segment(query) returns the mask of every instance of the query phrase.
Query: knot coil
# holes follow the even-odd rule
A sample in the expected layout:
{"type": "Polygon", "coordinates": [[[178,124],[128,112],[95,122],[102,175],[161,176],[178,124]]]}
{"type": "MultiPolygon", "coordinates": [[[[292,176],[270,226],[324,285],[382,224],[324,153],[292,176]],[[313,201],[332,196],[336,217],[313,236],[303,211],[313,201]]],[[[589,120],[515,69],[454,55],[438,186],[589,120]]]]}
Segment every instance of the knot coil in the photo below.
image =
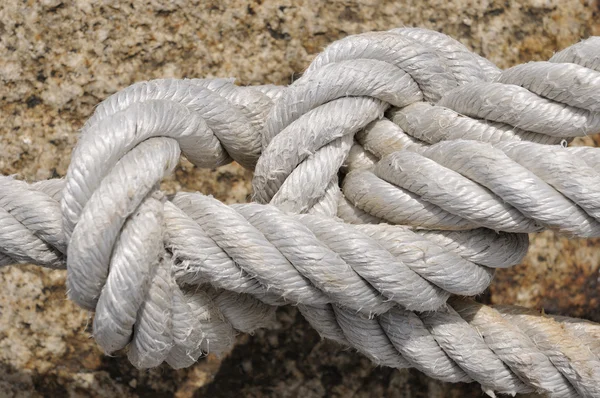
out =
{"type": "Polygon", "coordinates": [[[477,381],[488,394],[541,392],[558,397],[600,395],[600,354],[597,349],[598,325],[568,318],[553,318],[510,307],[489,307],[451,295],[474,296],[488,288],[496,269],[518,264],[528,250],[528,233],[551,229],[573,237],[600,237],[600,161],[597,148],[565,147],[573,137],[600,132],[600,76],[597,38],[570,47],[546,62],[530,63],[502,71],[445,35],[421,29],[407,28],[351,36],[332,44],[316,57],[302,77],[287,87],[272,86],[238,87],[229,79],[156,80],[134,84],[102,102],[84,126],[65,179],[30,184],[0,176],[0,265],[29,262],[52,268],[67,268],[68,297],[94,313],[94,337],[107,354],[128,347],[128,358],[138,367],[154,367],[165,361],[174,367],[189,366],[207,352],[221,353],[231,348],[235,331],[248,332],[272,324],[276,305],[294,304],[321,335],[355,348],[379,364],[395,367],[415,367],[433,377],[450,382],[477,381]],[[180,192],[168,197],[160,189],[160,181],[174,169],[182,154],[196,166],[212,168],[234,161],[253,171],[254,202],[228,206],[203,194],[180,192]]]}

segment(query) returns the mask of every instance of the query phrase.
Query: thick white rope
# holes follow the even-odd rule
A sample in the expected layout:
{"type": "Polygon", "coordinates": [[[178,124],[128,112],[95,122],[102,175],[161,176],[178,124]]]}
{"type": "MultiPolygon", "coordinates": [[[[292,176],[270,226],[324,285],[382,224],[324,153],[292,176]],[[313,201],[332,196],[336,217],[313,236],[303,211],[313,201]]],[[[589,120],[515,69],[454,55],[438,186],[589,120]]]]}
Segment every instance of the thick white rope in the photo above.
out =
{"type": "Polygon", "coordinates": [[[358,349],[378,363],[395,367],[413,367],[444,381],[477,381],[487,393],[540,392],[559,397],[600,395],[599,325],[569,318],[552,318],[513,308],[493,308],[449,296],[479,294],[491,283],[493,269],[517,264],[527,251],[527,233],[549,228],[573,236],[600,236],[599,164],[597,149],[542,145],[566,143],[570,138],[600,131],[598,49],[596,37],[560,52],[547,63],[531,63],[502,71],[449,37],[427,30],[407,28],[348,37],[330,45],[292,86],[237,87],[228,79],[160,80],[135,84],[103,101],[83,129],[65,179],[30,184],[0,176],[0,264],[31,263],[68,270],[68,296],[84,308],[95,310],[94,337],[108,354],[128,346],[128,357],[137,367],[153,367],[165,361],[177,368],[192,365],[203,353],[229,350],[235,331],[247,332],[271,324],[275,306],[294,303],[321,335],[358,349]],[[215,167],[234,160],[255,171],[253,183],[256,203],[228,206],[201,194],[179,193],[168,199],[157,189],[161,179],[175,168],[181,152],[198,167],[215,167]]]}

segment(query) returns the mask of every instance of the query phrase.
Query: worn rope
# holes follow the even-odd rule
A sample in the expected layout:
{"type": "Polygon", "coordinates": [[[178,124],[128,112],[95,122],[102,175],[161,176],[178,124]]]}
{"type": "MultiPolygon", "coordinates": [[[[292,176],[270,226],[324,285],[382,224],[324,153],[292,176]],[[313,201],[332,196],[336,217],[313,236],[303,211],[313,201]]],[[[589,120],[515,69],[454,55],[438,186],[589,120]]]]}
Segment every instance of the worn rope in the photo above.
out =
{"type": "Polygon", "coordinates": [[[33,263],[52,268],[67,268],[68,296],[83,308],[95,311],[94,338],[107,354],[127,347],[130,361],[138,367],[154,367],[165,361],[174,367],[190,366],[204,353],[230,350],[235,331],[247,332],[272,324],[276,305],[294,304],[321,335],[357,349],[376,362],[391,367],[414,367],[442,381],[477,381],[488,394],[538,392],[559,397],[600,395],[600,326],[582,320],[545,316],[514,307],[490,307],[450,295],[473,296],[488,288],[495,269],[518,264],[528,249],[527,233],[550,229],[574,237],[600,236],[600,166],[598,148],[565,147],[570,138],[600,132],[600,47],[596,37],[567,48],[546,62],[529,63],[503,71],[445,35],[421,29],[406,28],[351,36],[329,45],[298,80],[287,87],[272,86],[238,87],[229,79],[158,80],[134,84],[103,101],[82,129],[66,178],[30,184],[0,176],[0,264],[33,263]],[[167,198],[157,186],[176,166],[181,153],[198,167],[217,167],[234,160],[253,171],[254,203],[227,206],[199,193],[179,193],[167,198]]]}

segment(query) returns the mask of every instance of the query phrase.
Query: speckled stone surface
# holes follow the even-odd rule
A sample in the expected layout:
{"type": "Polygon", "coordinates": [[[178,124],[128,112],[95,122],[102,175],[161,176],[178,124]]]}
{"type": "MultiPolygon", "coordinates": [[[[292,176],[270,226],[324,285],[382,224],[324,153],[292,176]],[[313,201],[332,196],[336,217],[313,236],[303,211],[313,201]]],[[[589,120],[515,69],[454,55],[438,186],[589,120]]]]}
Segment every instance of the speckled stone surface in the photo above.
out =
{"type": "MultiPolygon", "coordinates": [[[[596,0],[457,0],[351,1],[139,0],[134,2],[73,0],[4,0],[0,2],[0,172],[31,181],[64,175],[79,129],[101,99],[134,82],[161,77],[236,77],[239,84],[289,83],[325,45],[350,34],[406,26],[419,26],[446,32],[504,68],[525,61],[547,59],[555,51],[591,35],[600,35],[600,6],[596,0]]],[[[65,299],[65,272],[41,270],[29,265],[0,269],[0,397],[61,396],[290,397],[473,397],[483,395],[477,385],[449,385],[432,380],[411,369],[402,371],[373,367],[366,358],[319,339],[292,307],[280,310],[275,330],[259,331],[253,336],[239,336],[236,348],[222,360],[210,356],[189,369],[174,371],[165,366],[151,371],[135,371],[123,356],[104,357],[90,337],[90,316],[65,299]]],[[[569,314],[599,321],[599,240],[569,241],[546,232],[533,238],[531,252],[521,266],[499,272],[489,292],[480,299],[490,302],[522,304],[554,313],[569,314]]],[[[183,160],[173,177],[164,182],[165,190],[198,190],[230,203],[245,201],[250,193],[250,173],[232,164],[217,170],[199,170],[183,160]]]]}

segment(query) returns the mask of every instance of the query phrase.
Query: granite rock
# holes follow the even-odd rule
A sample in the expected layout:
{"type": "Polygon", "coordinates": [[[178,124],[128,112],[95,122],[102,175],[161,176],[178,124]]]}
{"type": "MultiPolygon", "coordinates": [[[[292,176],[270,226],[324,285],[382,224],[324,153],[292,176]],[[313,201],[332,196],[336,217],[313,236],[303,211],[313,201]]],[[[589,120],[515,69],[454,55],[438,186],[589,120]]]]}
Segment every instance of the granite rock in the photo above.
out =
{"type": "MultiPolygon", "coordinates": [[[[134,82],[162,77],[236,77],[239,84],[287,84],[306,68],[313,57],[330,42],[351,34],[410,25],[428,28],[447,33],[503,68],[522,62],[547,59],[555,51],[592,35],[600,35],[600,4],[595,0],[437,0],[423,1],[341,0],[319,1],[263,0],[139,0],[130,2],[107,0],[92,2],[85,0],[3,0],[0,5],[0,173],[32,181],[64,175],[80,128],[100,100],[134,82]]],[[[327,396],[450,397],[482,396],[477,385],[449,385],[432,380],[413,370],[396,370],[374,367],[365,357],[320,339],[293,308],[280,309],[276,328],[238,337],[237,347],[223,359],[208,356],[189,369],[175,371],[165,366],[148,371],[136,371],[121,354],[111,358],[102,354],[90,337],[90,315],[66,299],[65,273],[27,265],[0,269],[0,397],[61,396],[174,396],[323,397],[327,396]]],[[[520,304],[554,313],[575,315],[600,322],[598,280],[599,240],[567,240],[548,232],[533,237],[531,252],[520,266],[499,272],[489,291],[481,299],[489,302],[520,304]]],[[[248,200],[251,174],[234,164],[215,170],[199,170],[184,160],[163,186],[166,191],[197,190],[230,203],[248,200]]],[[[578,143],[595,144],[590,137],[578,143]]]]}

